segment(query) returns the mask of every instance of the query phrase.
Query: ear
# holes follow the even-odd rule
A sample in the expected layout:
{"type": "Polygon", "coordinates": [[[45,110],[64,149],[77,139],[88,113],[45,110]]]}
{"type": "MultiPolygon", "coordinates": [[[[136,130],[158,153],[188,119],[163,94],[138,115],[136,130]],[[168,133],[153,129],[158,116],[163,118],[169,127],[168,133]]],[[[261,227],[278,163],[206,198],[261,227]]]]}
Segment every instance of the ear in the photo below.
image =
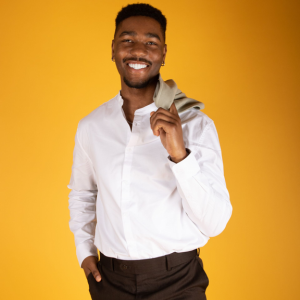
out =
{"type": "Polygon", "coordinates": [[[166,55],[167,51],[167,44],[164,45],[163,54],[163,61],[165,62],[166,55]]]}
{"type": "Polygon", "coordinates": [[[113,59],[114,55],[114,40],[112,40],[112,46],[111,44],[112,52],[112,56],[111,56],[113,59]]]}

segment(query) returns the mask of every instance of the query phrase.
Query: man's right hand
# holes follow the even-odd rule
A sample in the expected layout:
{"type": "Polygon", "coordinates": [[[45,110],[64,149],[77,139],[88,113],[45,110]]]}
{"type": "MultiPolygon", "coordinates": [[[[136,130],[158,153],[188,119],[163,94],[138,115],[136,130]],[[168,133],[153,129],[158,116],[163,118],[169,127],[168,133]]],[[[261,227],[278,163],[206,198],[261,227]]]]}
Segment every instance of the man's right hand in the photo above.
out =
{"type": "Polygon", "coordinates": [[[89,274],[92,273],[96,281],[99,282],[101,281],[101,276],[97,267],[98,258],[94,256],[89,256],[85,258],[82,263],[81,268],[83,268],[84,272],[85,272],[85,276],[88,277],[89,274]]]}

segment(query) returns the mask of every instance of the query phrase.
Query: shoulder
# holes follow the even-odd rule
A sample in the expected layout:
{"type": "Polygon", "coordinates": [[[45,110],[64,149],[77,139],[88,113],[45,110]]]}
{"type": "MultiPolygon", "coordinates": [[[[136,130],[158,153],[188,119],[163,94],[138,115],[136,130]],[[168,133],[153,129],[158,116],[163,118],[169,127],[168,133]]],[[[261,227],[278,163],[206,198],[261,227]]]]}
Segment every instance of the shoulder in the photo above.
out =
{"type": "Polygon", "coordinates": [[[87,130],[92,126],[104,120],[105,116],[106,116],[108,111],[115,101],[117,101],[117,96],[114,97],[106,102],[105,102],[98,107],[92,111],[87,115],[80,120],[78,124],[78,129],[81,130],[87,130]]]}
{"type": "Polygon", "coordinates": [[[187,127],[193,128],[198,131],[202,131],[206,128],[213,124],[213,120],[200,110],[192,108],[181,113],[179,115],[181,119],[182,124],[186,124],[187,127]]]}
{"type": "Polygon", "coordinates": [[[200,110],[191,109],[186,111],[179,114],[183,128],[183,131],[188,143],[197,146],[204,146],[218,150],[220,150],[220,148],[217,131],[213,120],[200,110]]]}

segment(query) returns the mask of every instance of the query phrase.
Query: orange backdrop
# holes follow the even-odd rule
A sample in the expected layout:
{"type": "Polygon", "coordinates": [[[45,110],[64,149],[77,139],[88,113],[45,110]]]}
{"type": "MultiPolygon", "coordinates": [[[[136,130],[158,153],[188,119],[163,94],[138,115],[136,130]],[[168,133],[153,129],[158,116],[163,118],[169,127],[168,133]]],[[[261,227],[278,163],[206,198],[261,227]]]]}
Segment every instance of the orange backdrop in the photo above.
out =
{"type": "MultiPolygon", "coordinates": [[[[233,215],[223,233],[211,239],[200,251],[210,282],[207,292],[208,300],[298,299],[299,250],[299,202],[299,51],[300,31],[297,1],[241,1],[227,0],[157,1],[147,2],[162,10],[168,21],[166,66],[161,69],[164,80],[172,78],[187,95],[205,103],[204,112],[216,122],[222,149],[226,179],[233,207],[233,215]]],[[[100,105],[115,96],[121,87],[115,64],[111,60],[111,42],[114,31],[114,20],[118,11],[129,2],[124,1],[66,0],[39,1],[35,0],[0,0],[0,35],[1,163],[1,208],[0,212],[1,248],[0,299],[70,299],[77,300],[90,299],[87,282],[77,262],[73,235],[69,229],[68,190],[67,185],[70,179],[75,132],[79,120],[100,105]]]]}

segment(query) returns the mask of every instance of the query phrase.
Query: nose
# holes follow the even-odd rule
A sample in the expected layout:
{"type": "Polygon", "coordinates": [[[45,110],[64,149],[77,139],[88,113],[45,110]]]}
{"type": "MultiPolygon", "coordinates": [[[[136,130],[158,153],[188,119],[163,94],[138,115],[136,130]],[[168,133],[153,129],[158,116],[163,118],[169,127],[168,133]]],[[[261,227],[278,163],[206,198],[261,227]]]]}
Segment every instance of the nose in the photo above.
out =
{"type": "Polygon", "coordinates": [[[135,44],[134,42],[130,51],[130,53],[132,56],[141,57],[146,56],[148,52],[148,50],[147,50],[145,45],[143,43],[139,42],[135,42],[135,44]]]}

